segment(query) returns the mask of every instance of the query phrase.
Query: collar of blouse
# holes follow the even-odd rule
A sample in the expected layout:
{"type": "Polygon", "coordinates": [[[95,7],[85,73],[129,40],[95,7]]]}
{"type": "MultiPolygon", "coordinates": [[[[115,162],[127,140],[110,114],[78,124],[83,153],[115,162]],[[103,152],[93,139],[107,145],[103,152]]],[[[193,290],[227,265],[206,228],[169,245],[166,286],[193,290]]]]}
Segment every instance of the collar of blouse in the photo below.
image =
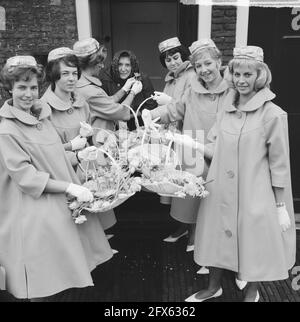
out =
{"type": "Polygon", "coordinates": [[[52,108],[59,111],[66,111],[72,107],[75,108],[81,108],[85,106],[85,100],[77,93],[75,93],[74,98],[74,102],[70,101],[71,102],[67,103],[59,98],[51,89],[49,86],[47,90],[45,93],[42,98],[45,102],[47,102],[51,107],[52,108]]]}
{"type": "Polygon", "coordinates": [[[201,82],[199,80],[197,75],[196,74],[192,76],[190,82],[192,89],[196,92],[200,94],[221,94],[225,92],[229,88],[227,82],[223,79],[217,87],[211,91],[205,88],[201,82]]]}
{"type": "MultiPolygon", "coordinates": [[[[262,106],[267,102],[273,100],[276,96],[268,87],[262,89],[258,92],[244,105],[239,108],[239,110],[246,112],[254,111],[258,109],[262,106]]],[[[235,112],[237,109],[234,103],[237,92],[235,90],[231,90],[229,94],[228,95],[228,101],[229,99],[228,106],[226,103],[225,107],[225,110],[229,112],[235,112]]]]}
{"type": "Polygon", "coordinates": [[[41,109],[40,115],[37,117],[33,115],[19,109],[12,105],[12,99],[8,99],[4,104],[0,110],[0,117],[6,118],[9,119],[16,119],[23,123],[27,125],[34,125],[38,124],[41,120],[48,118],[51,114],[51,109],[46,103],[39,100],[38,101],[40,105],[41,109]]]}
{"type": "Polygon", "coordinates": [[[90,85],[92,84],[97,86],[100,87],[102,86],[102,82],[96,77],[88,75],[87,74],[83,72],[77,84],[77,88],[86,87],[84,86],[90,85]]]}
{"type": "Polygon", "coordinates": [[[180,77],[183,72],[191,68],[193,68],[190,62],[188,61],[184,61],[176,71],[175,73],[171,72],[168,72],[165,78],[165,82],[168,82],[178,78],[179,77],[180,77]]]}

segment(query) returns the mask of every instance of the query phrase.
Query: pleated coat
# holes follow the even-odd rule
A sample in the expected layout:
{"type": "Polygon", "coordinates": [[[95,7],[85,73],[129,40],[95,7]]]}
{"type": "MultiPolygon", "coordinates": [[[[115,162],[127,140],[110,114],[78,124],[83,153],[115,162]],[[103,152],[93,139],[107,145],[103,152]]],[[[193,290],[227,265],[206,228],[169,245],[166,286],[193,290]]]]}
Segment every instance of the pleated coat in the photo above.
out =
{"type": "Polygon", "coordinates": [[[210,266],[228,269],[237,272],[242,280],[251,281],[274,281],[288,278],[288,270],[295,264],[296,244],[295,223],[291,187],[287,114],[272,102],[275,96],[269,89],[265,88],[261,90],[244,106],[238,109],[233,105],[233,99],[229,100],[224,109],[224,113],[219,119],[208,135],[212,143],[206,146],[214,152],[207,179],[214,181],[206,186],[211,194],[201,202],[196,228],[194,259],[200,266],[210,266]],[[284,199],[292,224],[286,232],[282,232],[278,221],[275,197],[272,187],[284,188],[284,199]]]}
{"type": "Polygon", "coordinates": [[[62,193],[45,193],[44,190],[49,178],[79,184],[79,181],[67,157],[60,139],[49,118],[51,111],[47,105],[43,106],[40,116],[37,118],[11,105],[11,101],[7,101],[0,110],[0,199],[0,262],[6,271],[7,290],[17,298],[32,298],[49,296],[69,288],[92,286],[93,282],[90,273],[97,265],[106,261],[112,257],[112,252],[98,218],[90,215],[85,223],[79,225],[75,224],[67,204],[66,194],[62,193]]]}

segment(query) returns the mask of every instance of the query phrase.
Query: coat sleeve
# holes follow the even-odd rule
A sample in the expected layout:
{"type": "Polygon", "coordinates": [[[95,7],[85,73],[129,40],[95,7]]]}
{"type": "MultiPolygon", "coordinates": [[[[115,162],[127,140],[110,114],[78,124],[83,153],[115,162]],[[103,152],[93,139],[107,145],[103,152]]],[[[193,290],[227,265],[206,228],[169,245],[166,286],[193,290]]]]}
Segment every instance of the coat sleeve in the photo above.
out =
{"type": "Polygon", "coordinates": [[[23,193],[30,195],[34,198],[39,198],[43,192],[45,188],[50,176],[48,173],[38,170],[32,165],[30,156],[22,146],[22,143],[18,141],[15,137],[6,134],[4,135],[0,135],[0,161],[4,168],[8,173],[9,176],[12,180],[19,188],[23,193]]]}
{"type": "Polygon", "coordinates": [[[213,156],[215,149],[216,142],[218,134],[218,122],[215,122],[214,124],[208,133],[207,138],[209,143],[205,144],[205,156],[206,158],[211,160],[213,157],[213,156]]]}
{"type": "Polygon", "coordinates": [[[190,89],[191,88],[187,89],[182,99],[174,100],[173,98],[172,100],[169,104],[160,106],[151,111],[152,118],[154,119],[158,117],[160,117],[160,122],[163,123],[169,123],[177,121],[183,120],[185,115],[186,109],[186,102],[188,101],[190,94],[190,89]]]}
{"type": "Polygon", "coordinates": [[[283,113],[273,118],[264,124],[264,128],[268,153],[269,168],[271,174],[272,186],[284,188],[289,184],[290,176],[289,144],[288,133],[288,129],[287,114],[283,113]]]}
{"type": "Polygon", "coordinates": [[[99,88],[91,94],[87,99],[91,111],[92,119],[92,123],[95,118],[100,118],[106,120],[122,120],[127,121],[130,117],[130,110],[125,106],[121,104],[114,102],[113,98],[107,95],[103,90],[99,88]]]}

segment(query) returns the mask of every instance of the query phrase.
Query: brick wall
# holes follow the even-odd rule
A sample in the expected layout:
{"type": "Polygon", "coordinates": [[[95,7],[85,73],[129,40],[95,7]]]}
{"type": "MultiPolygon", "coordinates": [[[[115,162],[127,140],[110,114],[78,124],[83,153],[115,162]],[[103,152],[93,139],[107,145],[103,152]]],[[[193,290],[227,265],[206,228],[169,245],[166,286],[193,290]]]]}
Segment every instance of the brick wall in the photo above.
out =
{"type": "MultiPolygon", "coordinates": [[[[6,15],[6,30],[0,30],[0,67],[2,67],[8,57],[18,54],[18,55],[27,54],[35,55],[41,63],[51,49],[62,46],[72,46],[77,39],[77,26],[76,19],[75,0],[0,0],[0,5],[5,9],[6,15]]],[[[0,95],[5,97],[5,93],[1,90],[0,95]]]]}
{"type": "Polygon", "coordinates": [[[211,36],[214,41],[223,54],[223,65],[227,64],[232,57],[233,49],[235,45],[235,38],[236,34],[235,30],[236,26],[236,7],[232,6],[213,6],[212,11],[212,23],[211,36]]]}

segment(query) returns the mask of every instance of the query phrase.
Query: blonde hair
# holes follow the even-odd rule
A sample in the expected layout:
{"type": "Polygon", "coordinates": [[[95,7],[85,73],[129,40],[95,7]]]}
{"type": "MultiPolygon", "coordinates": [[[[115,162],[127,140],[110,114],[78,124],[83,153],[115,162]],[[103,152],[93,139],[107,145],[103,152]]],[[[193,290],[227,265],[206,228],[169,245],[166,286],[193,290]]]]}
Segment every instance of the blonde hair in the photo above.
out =
{"type": "Polygon", "coordinates": [[[218,60],[220,61],[220,65],[221,65],[222,59],[222,55],[220,51],[216,48],[210,47],[206,48],[204,48],[192,54],[189,59],[190,59],[191,63],[195,69],[195,63],[200,59],[201,59],[204,54],[209,53],[209,54],[213,59],[217,61],[218,60]]]}
{"type": "Polygon", "coordinates": [[[268,66],[263,62],[258,61],[253,59],[235,58],[233,58],[228,64],[228,66],[225,71],[224,78],[228,83],[229,87],[235,88],[233,81],[233,77],[234,69],[241,66],[247,66],[256,70],[258,76],[255,82],[254,89],[256,92],[266,87],[269,87],[272,80],[272,75],[270,70],[268,66]]]}
{"type": "Polygon", "coordinates": [[[107,50],[105,46],[104,45],[100,45],[99,49],[95,53],[82,57],[78,57],[79,64],[82,70],[84,70],[89,67],[92,67],[98,64],[99,63],[103,63],[105,60],[107,56],[107,50]]]}

